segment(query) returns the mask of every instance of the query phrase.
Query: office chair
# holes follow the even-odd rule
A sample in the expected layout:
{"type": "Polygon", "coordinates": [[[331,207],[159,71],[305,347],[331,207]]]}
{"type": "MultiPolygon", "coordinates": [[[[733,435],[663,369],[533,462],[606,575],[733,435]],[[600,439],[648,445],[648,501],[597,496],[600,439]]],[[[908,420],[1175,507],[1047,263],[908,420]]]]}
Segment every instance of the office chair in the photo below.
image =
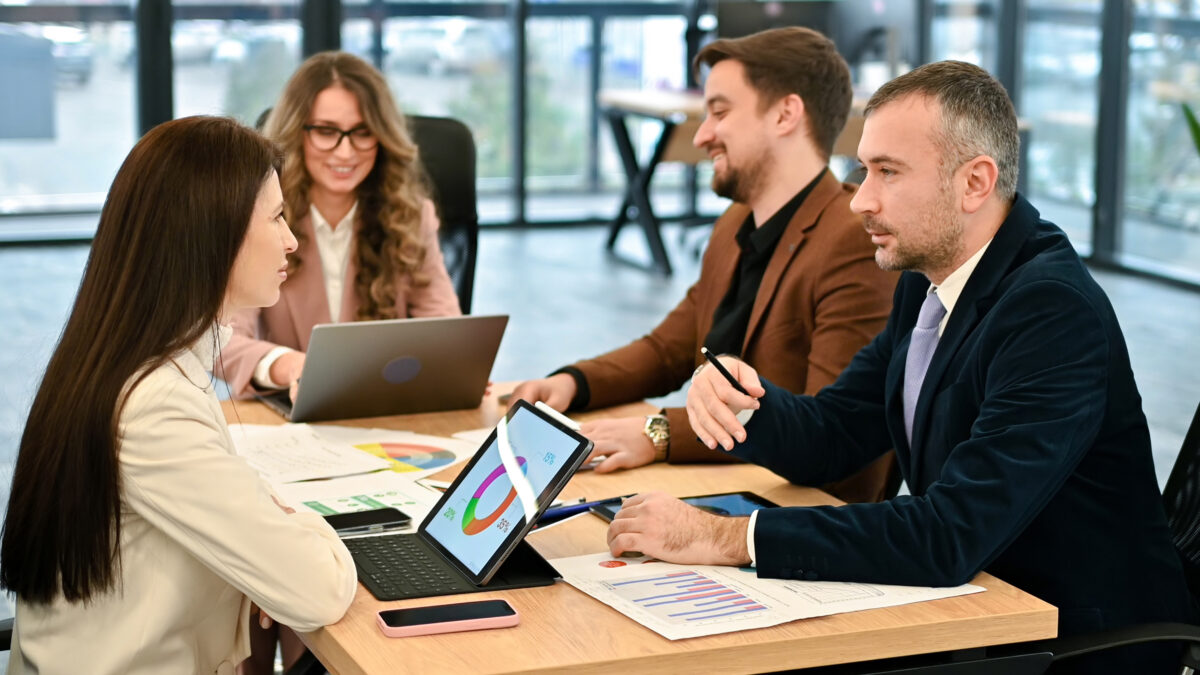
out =
{"type": "Polygon", "coordinates": [[[408,116],[410,131],[429,179],[434,203],[438,206],[441,223],[439,239],[447,270],[454,283],[462,312],[466,314],[470,313],[477,255],[479,224],[476,195],[476,151],[471,131],[461,122],[455,119],[421,116],[408,116]]]}
{"type": "MultiPolygon", "coordinates": [[[[457,119],[408,115],[409,129],[420,156],[441,221],[439,241],[448,273],[454,285],[462,313],[470,314],[477,255],[479,225],[476,189],[476,150],[471,130],[457,119]]],[[[255,128],[261,132],[272,109],[267,107],[256,119],[255,128]]]]}
{"type": "MultiPolygon", "coordinates": [[[[1054,663],[1082,655],[1113,648],[1162,641],[1176,641],[1186,643],[1179,662],[1182,675],[1200,672],[1200,626],[1176,623],[1151,623],[1127,626],[1111,630],[1034,642],[988,648],[986,656],[969,656],[958,661],[945,655],[930,655],[891,660],[877,664],[850,664],[812,670],[813,675],[978,675],[1040,675],[1054,663]]],[[[1180,555],[1191,596],[1200,608],[1200,405],[1198,405],[1163,493],[1164,504],[1174,544],[1180,555]]]]}

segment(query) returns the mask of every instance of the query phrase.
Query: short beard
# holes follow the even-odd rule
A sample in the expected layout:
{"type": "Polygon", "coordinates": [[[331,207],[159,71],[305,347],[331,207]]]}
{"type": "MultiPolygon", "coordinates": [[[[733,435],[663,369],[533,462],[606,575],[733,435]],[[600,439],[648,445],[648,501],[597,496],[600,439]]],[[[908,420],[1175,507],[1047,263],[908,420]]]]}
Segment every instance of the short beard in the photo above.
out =
{"type": "Polygon", "coordinates": [[[749,204],[760,187],[770,160],[765,156],[761,156],[744,169],[734,168],[728,165],[728,155],[726,155],[727,168],[723,176],[719,173],[714,171],[712,182],[712,188],[715,194],[738,203],[749,204]]]}

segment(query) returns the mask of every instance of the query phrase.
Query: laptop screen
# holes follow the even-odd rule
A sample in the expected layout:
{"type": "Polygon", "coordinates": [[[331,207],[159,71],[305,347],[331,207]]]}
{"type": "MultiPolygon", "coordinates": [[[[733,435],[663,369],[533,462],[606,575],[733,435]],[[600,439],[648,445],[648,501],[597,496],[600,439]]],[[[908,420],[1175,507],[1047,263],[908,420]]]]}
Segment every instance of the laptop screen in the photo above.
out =
{"type": "Polygon", "coordinates": [[[422,526],[424,536],[450,557],[455,558],[476,583],[485,583],[571,477],[590,451],[591,442],[523,401],[518,401],[467,466],[439,501],[422,526]]]}

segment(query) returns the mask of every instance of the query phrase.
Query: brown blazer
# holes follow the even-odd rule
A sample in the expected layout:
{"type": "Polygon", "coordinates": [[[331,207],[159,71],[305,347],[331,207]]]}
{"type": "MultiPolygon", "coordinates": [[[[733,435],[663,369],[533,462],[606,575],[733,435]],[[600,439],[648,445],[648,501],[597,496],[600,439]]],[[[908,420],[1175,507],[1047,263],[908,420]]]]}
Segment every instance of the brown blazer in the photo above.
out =
{"type": "MultiPolygon", "coordinates": [[[[313,325],[331,322],[327,292],[325,288],[320,258],[310,217],[306,215],[295,223],[295,230],[306,235],[298,253],[304,262],[282,285],[279,301],[272,307],[242,310],[230,320],[235,333],[218,360],[218,375],[228,382],[235,398],[247,398],[253,394],[251,379],[256,365],[273,348],[280,345],[306,352],[313,325]]],[[[397,288],[396,307],[401,317],[459,316],[461,311],[453,285],[446,270],[436,234],[440,225],[432,202],[425,200],[420,231],[426,251],[422,270],[430,281],[423,287],[412,287],[407,277],[402,278],[397,288]]],[[[357,271],[356,258],[352,253],[347,267],[339,322],[354,321],[358,307],[353,281],[357,271]]]]}
{"type": "MultiPolygon", "coordinates": [[[[882,271],[874,261],[874,249],[858,218],[848,207],[856,186],[841,183],[827,172],[802,204],[784,232],[766,269],[749,321],[741,356],[766,379],[793,392],[811,394],[834,381],[853,356],[885,326],[898,274],[882,271]]],[[[716,222],[702,262],[700,277],[677,307],[647,336],[601,356],[574,364],[585,376],[590,390],[589,408],[600,408],[643,398],[665,395],[680,388],[704,359],[698,352],[711,327],[714,312],[729,288],[741,254],[734,237],[751,211],[745,204],[733,204],[716,222]]],[[[825,488],[846,501],[879,501],[895,470],[894,457],[891,452],[855,476],[825,488]]],[[[670,462],[732,461],[731,455],[704,447],[692,433],[685,408],[666,408],[672,434],[668,458],[670,462]]]]}

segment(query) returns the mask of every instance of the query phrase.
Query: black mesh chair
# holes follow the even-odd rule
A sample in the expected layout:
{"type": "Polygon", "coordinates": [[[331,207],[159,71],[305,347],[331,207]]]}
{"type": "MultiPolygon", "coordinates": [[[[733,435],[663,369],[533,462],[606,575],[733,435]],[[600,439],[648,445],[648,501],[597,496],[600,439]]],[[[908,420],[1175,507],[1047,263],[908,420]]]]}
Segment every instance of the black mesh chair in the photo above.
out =
{"type": "MultiPolygon", "coordinates": [[[[470,314],[477,253],[479,224],[476,189],[476,152],[472,133],[462,122],[449,118],[408,116],[409,128],[429,180],[433,201],[437,207],[441,223],[439,239],[447,270],[453,283],[463,314],[470,314]]],[[[267,107],[256,120],[256,128],[261,131],[272,109],[267,107]]]]}
{"type": "Polygon", "coordinates": [[[479,224],[476,196],[476,153],[471,131],[460,121],[448,118],[409,116],[410,130],[431,183],[433,201],[438,207],[441,222],[440,243],[446,267],[454,284],[462,311],[465,315],[470,312],[477,254],[479,224]]]}

